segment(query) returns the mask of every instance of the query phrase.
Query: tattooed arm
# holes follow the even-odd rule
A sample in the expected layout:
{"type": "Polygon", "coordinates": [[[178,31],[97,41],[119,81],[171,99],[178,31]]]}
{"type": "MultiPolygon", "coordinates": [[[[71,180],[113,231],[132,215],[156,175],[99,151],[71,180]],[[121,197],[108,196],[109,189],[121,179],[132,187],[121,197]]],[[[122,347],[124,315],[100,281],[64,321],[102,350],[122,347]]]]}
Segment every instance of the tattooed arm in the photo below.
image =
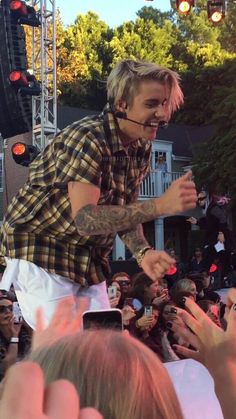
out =
{"type": "Polygon", "coordinates": [[[144,235],[143,230],[142,224],[138,224],[136,228],[131,230],[127,230],[119,233],[119,236],[131,252],[133,255],[137,254],[140,250],[149,245],[144,235]]]}
{"type": "Polygon", "coordinates": [[[156,205],[154,200],[145,201],[124,206],[115,206],[95,205],[89,204],[80,209],[75,217],[75,222],[80,235],[104,235],[130,229],[134,229],[138,224],[152,220],[158,216],[156,205]]]}
{"type": "Polygon", "coordinates": [[[169,214],[175,214],[195,207],[197,199],[195,184],[189,179],[193,173],[189,172],[172,183],[169,189],[159,198],[152,199],[141,202],[137,202],[126,206],[104,205],[97,205],[100,195],[100,189],[91,184],[79,182],[70,182],[68,186],[68,192],[71,204],[72,211],[72,215],[80,235],[104,235],[120,231],[136,229],[137,225],[152,220],[160,216],[169,214]]]}

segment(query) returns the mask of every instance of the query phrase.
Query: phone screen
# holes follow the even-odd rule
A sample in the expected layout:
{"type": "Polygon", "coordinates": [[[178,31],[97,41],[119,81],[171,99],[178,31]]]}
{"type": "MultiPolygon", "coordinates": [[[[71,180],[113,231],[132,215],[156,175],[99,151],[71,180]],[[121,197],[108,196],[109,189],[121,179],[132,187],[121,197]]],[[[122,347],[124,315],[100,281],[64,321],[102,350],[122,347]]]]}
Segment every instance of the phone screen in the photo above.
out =
{"type": "Polygon", "coordinates": [[[120,310],[118,309],[109,309],[111,310],[106,310],[88,311],[84,312],[83,317],[83,329],[108,329],[123,330],[122,314],[120,310]]]}

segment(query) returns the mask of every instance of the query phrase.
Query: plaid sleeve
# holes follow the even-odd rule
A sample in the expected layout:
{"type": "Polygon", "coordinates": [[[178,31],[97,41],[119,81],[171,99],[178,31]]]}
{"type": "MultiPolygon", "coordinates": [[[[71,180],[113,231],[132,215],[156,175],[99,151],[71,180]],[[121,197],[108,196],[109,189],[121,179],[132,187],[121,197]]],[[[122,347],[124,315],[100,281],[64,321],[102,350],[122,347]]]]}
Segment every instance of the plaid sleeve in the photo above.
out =
{"type": "Polygon", "coordinates": [[[55,165],[56,169],[55,180],[57,184],[64,185],[71,181],[76,181],[94,184],[96,186],[100,186],[101,176],[101,170],[102,154],[99,143],[93,135],[88,132],[80,138],[76,133],[66,136],[66,133],[62,135],[58,142],[55,143],[55,165]]]}

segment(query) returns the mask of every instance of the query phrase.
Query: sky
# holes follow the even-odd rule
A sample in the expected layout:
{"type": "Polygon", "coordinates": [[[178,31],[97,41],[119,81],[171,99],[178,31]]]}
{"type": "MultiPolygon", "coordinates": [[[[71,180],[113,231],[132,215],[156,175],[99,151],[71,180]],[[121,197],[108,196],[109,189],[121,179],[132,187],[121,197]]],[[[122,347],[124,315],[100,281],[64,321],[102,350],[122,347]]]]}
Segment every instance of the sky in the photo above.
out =
{"type": "Polygon", "coordinates": [[[170,10],[170,0],[154,0],[152,1],[138,0],[72,0],[56,0],[56,8],[60,9],[62,20],[64,25],[72,24],[78,14],[84,14],[90,11],[94,11],[99,15],[100,19],[106,22],[111,28],[119,25],[126,21],[135,20],[136,16],[136,12],[145,6],[151,6],[159,9],[162,11],[170,10]]]}

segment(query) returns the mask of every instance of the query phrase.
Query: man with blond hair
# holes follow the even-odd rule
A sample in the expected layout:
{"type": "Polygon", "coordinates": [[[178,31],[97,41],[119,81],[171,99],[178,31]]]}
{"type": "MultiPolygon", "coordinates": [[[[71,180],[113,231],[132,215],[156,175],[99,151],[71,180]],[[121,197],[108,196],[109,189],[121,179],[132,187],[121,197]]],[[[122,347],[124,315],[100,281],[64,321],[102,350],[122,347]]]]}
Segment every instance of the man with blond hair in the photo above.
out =
{"type": "Polygon", "coordinates": [[[105,282],[109,274],[108,256],[117,233],[133,254],[141,268],[154,280],[160,277],[175,261],[163,251],[153,250],[143,235],[142,224],[164,215],[171,215],[196,207],[196,191],[189,172],[173,183],[161,197],[138,202],[139,188],[144,178],[149,172],[152,141],[156,139],[158,128],[169,120],[173,112],[177,110],[183,101],[183,96],[179,83],[179,77],[175,72],[152,63],[130,60],[124,60],[115,66],[107,80],[107,92],[108,104],[100,115],[85,118],[72,124],[60,132],[54,139],[31,164],[28,182],[20,190],[8,208],[2,227],[1,242],[1,253],[7,265],[3,279],[4,286],[13,281],[24,318],[34,328],[34,311],[39,305],[43,306],[49,322],[58,300],[68,295],[85,295],[90,298],[90,308],[109,308],[105,282]]]}

